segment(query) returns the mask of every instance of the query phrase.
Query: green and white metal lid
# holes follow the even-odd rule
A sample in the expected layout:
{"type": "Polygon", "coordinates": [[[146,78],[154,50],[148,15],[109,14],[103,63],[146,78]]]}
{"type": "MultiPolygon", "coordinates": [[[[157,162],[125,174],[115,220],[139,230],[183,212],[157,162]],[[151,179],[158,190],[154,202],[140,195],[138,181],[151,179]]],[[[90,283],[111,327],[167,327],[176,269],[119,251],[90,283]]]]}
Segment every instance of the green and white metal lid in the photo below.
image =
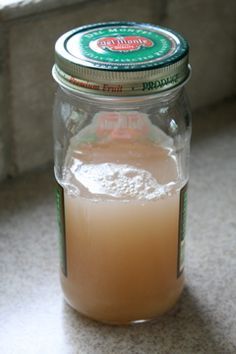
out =
{"type": "Polygon", "coordinates": [[[182,84],[188,79],[190,72],[190,67],[188,63],[188,55],[189,49],[187,41],[179,34],[169,29],[149,24],[130,22],[106,22],[80,27],[66,33],[57,40],[55,47],[55,64],[53,68],[53,77],[60,85],[73,90],[102,95],[121,96],[146,95],[171,89],[182,84]]]}

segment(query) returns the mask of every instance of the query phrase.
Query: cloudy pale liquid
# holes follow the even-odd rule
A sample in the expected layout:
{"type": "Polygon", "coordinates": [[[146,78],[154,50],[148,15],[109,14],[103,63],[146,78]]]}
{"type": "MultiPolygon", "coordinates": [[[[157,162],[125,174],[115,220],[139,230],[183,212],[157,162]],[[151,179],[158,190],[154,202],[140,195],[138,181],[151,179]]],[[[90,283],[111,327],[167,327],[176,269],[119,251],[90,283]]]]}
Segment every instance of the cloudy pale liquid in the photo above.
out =
{"type": "Polygon", "coordinates": [[[178,233],[179,219],[179,188],[177,188],[178,173],[175,159],[171,156],[170,151],[149,143],[138,143],[134,144],[114,142],[100,145],[85,145],[72,152],[68,162],[71,170],[70,181],[80,189],[80,195],[74,195],[65,188],[64,192],[67,264],[67,278],[61,273],[61,281],[66,298],[70,305],[83,314],[100,321],[114,323],[127,323],[140,320],[152,319],[164,313],[173,307],[181,293],[183,286],[183,275],[177,277],[178,233]]]}

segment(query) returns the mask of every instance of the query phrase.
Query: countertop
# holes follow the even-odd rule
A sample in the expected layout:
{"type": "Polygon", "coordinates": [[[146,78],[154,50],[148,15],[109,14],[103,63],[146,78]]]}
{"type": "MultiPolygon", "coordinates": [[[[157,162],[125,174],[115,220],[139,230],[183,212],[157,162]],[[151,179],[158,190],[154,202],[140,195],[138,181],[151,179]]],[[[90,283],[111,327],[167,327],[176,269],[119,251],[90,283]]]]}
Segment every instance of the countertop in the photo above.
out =
{"type": "Polygon", "coordinates": [[[7,354],[99,354],[123,353],[148,354],[152,353],[181,354],[223,354],[236,353],[236,172],[236,103],[230,102],[196,113],[194,117],[191,163],[191,176],[189,186],[189,197],[186,260],[186,286],[178,307],[175,313],[164,316],[156,322],[132,326],[111,326],[99,324],[79,315],[64,302],[59,282],[58,272],[57,229],[54,202],[52,169],[28,174],[16,179],[5,181],[0,187],[0,269],[1,273],[0,290],[0,354],[7,354]]]}

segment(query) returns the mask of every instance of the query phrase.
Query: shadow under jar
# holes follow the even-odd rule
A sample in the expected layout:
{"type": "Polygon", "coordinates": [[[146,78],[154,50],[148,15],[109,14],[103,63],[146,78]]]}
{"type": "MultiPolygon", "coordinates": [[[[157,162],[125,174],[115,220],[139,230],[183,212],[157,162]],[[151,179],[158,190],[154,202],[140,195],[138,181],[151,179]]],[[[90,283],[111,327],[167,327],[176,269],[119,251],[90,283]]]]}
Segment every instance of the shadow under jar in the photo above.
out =
{"type": "Polygon", "coordinates": [[[55,170],[57,184],[56,193],[59,229],[61,272],[61,282],[66,301],[80,313],[99,321],[115,324],[124,324],[150,320],[162,315],[173,307],[181,294],[184,284],[184,255],[187,191],[191,129],[191,117],[184,87],[190,75],[188,60],[188,44],[184,38],[172,30],[152,25],[129,22],[110,22],[79,27],[61,36],[56,42],[53,75],[59,86],[55,99],[54,112],[55,170]]]}

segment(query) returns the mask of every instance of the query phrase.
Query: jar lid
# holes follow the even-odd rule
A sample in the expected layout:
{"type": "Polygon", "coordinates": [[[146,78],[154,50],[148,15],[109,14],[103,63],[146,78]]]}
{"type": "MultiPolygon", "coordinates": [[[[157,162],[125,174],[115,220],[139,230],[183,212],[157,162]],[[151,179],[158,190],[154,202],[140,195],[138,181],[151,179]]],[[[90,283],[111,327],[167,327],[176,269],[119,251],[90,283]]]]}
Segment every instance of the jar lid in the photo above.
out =
{"type": "Polygon", "coordinates": [[[55,46],[55,64],[53,68],[53,77],[60,85],[73,90],[102,95],[121,96],[146,95],[171,89],[184,83],[189,76],[190,70],[188,63],[188,53],[189,49],[187,41],[179,34],[169,29],[149,24],[130,22],[106,22],[80,27],[67,32],[58,39],[55,46]]]}

